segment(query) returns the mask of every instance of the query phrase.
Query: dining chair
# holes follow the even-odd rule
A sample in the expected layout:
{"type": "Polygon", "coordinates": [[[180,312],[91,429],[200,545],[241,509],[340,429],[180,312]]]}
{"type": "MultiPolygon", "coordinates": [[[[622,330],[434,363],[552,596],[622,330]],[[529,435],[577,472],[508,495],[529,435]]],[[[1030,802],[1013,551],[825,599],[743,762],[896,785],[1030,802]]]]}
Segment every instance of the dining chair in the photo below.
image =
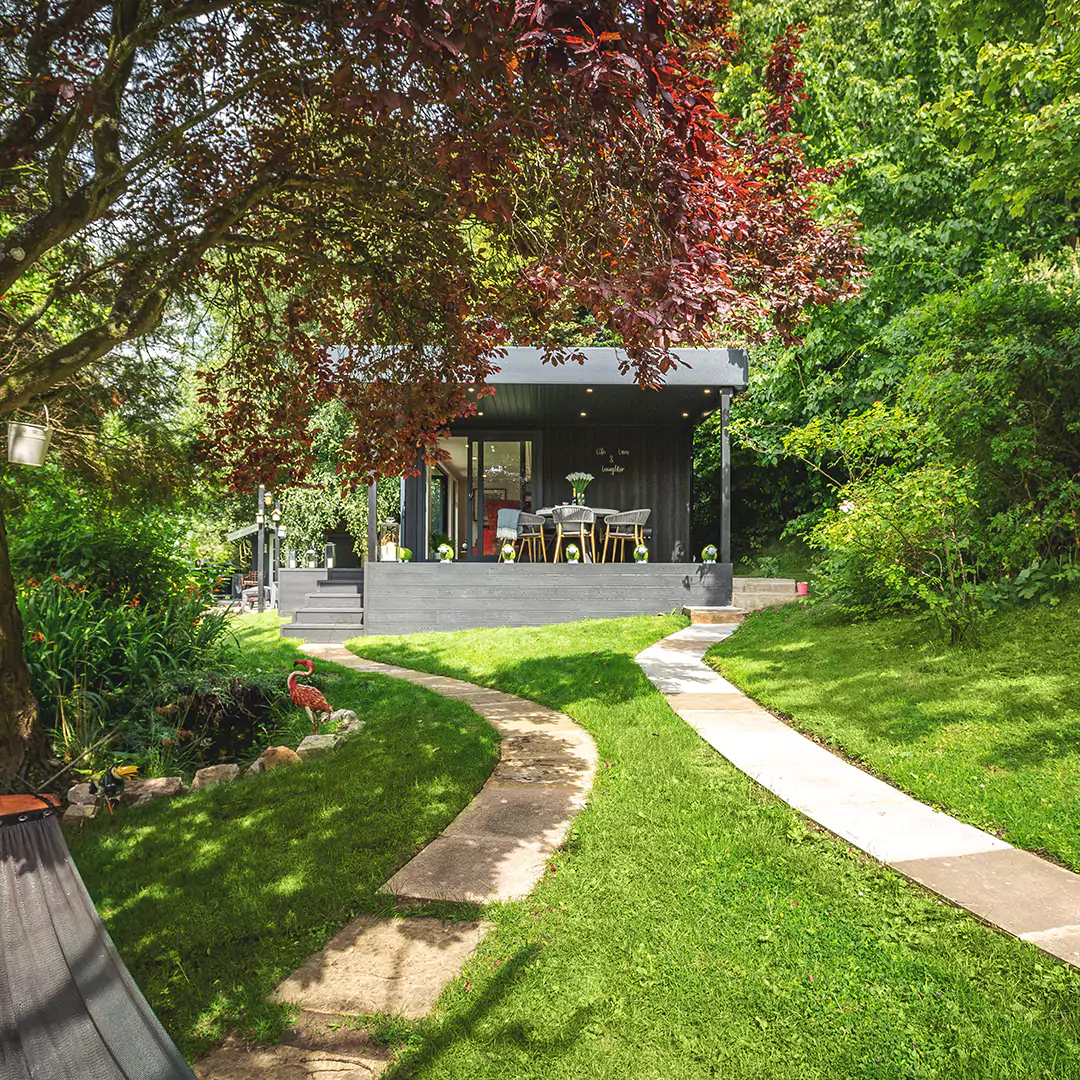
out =
{"type": "Polygon", "coordinates": [[[538,545],[543,561],[547,561],[546,549],[543,530],[544,518],[539,515],[523,511],[518,515],[517,536],[517,557],[521,558],[522,552],[528,549],[531,563],[537,561],[536,554],[538,545]]]}
{"type": "Polygon", "coordinates": [[[608,562],[608,545],[611,541],[611,561],[616,561],[615,556],[616,545],[618,545],[619,554],[618,561],[623,561],[625,557],[625,546],[627,541],[632,541],[635,548],[644,542],[644,527],[651,513],[650,509],[639,509],[606,516],[602,557],[604,562],[608,562]]]}
{"type": "Polygon", "coordinates": [[[588,540],[591,549],[592,561],[596,562],[595,525],[595,513],[589,507],[571,506],[560,506],[553,509],[553,518],[556,530],[554,556],[554,562],[560,561],[563,541],[567,539],[579,539],[583,548],[588,540]]]}

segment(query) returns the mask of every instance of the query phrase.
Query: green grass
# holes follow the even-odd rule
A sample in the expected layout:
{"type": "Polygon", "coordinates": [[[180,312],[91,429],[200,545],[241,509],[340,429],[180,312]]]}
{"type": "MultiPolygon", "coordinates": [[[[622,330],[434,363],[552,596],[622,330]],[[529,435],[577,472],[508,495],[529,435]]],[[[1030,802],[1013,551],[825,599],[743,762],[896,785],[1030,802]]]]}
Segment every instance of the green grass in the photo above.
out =
{"type": "Polygon", "coordinates": [[[913,795],[1027,849],[1044,852],[1080,871],[1080,596],[1053,608],[1040,604],[997,616],[983,630],[981,648],[959,649],[946,646],[913,617],[893,617],[869,623],[844,624],[812,608],[795,605],[754,615],[731,639],[712,651],[709,659],[718,670],[765,705],[791,717],[795,726],[814,733],[913,795]]]}
{"type": "Polygon", "coordinates": [[[632,661],[634,653],[683,623],[674,616],[382,639],[362,639],[349,645],[361,654],[498,687],[567,711],[595,735],[602,760],[589,806],[576,820],[568,843],[531,899],[490,909],[497,927],[433,1014],[399,1049],[401,1066],[394,1076],[447,1080],[524,1080],[758,1078],[765,1080],[1080,1077],[1080,977],[1029,947],[990,930],[821,833],[727,764],[673,713],[632,661]]]}
{"type": "MultiPolygon", "coordinates": [[[[118,820],[97,820],[68,837],[74,859],[120,952],[165,1027],[190,1058],[232,1029],[272,1040],[285,1024],[286,1010],[266,1004],[267,993],[355,914],[386,909],[376,890],[459,811],[481,787],[497,758],[497,737],[491,727],[465,706],[399,680],[356,673],[316,661],[328,699],[336,706],[353,708],[367,723],[364,730],[325,759],[166,802],[118,811],[118,820]]],[[[276,621],[264,618],[240,623],[238,664],[251,670],[290,667],[297,650],[276,635],[276,621]]]]}

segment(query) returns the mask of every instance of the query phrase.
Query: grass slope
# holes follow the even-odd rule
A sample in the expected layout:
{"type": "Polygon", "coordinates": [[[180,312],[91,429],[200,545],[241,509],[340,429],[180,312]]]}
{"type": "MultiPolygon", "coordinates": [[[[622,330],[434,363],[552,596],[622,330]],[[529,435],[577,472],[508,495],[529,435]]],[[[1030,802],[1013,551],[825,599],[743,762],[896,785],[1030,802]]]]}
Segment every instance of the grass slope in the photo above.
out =
{"type": "Polygon", "coordinates": [[[912,617],[895,617],[870,623],[840,624],[826,614],[795,605],[755,615],[730,639],[709,654],[711,664],[761,703],[791,717],[793,723],[844,750],[896,785],[966,821],[1002,835],[1019,846],[1045,852],[1080,871],[1080,596],[1054,609],[1041,605],[995,617],[986,627],[980,649],[955,649],[940,644],[912,617]]]}
{"type": "MultiPolygon", "coordinates": [[[[316,661],[328,699],[336,706],[353,708],[368,723],[362,732],[325,759],[166,802],[120,811],[121,821],[98,820],[68,837],[74,859],[120,952],[163,1024],[190,1058],[235,1027],[253,1036],[272,1039],[285,1023],[285,1009],[266,1004],[266,995],[354,914],[386,907],[375,891],[466,804],[483,784],[497,757],[497,737],[492,728],[463,705],[398,680],[355,673],[316,661]]],[[[290,667],[297,651],[266,620],[250,622],[239,634],[240,664],[250,669],[290,667]]]]}
{"type": "Polygon", "coordinates": [[[673,713],[631,660],[637,651],[684,623],[674,616],[354,641],[349,646],[366,656],[495,686],[567,711],[597,738],[602,762],[591,800],[544,881],[529,900],[492,909],[497,928],[439,1007],[401,1049],[398,1076],[448,1080],[581,1080],[590,1076],[626,1080],[906,1078],[1052,1078],[1080,1076],[1080,977],[1029,947],[991,931],[817,831],[726,763],[673,713]]]}

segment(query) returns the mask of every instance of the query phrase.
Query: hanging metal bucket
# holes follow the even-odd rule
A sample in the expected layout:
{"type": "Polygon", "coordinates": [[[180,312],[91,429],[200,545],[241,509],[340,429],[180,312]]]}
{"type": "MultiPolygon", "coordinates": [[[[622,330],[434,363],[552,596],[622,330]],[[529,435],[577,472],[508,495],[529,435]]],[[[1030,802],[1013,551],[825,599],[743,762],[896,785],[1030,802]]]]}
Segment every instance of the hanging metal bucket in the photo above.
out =
{"type": "Polygon", "coordinates": [[[8,459],[9,463],[36,466],[43,466],[50,444],[53,430],[50,424],[48,410],[46,406],[46,426],[9,420],[7,427],[8,451],[8,459]]]}

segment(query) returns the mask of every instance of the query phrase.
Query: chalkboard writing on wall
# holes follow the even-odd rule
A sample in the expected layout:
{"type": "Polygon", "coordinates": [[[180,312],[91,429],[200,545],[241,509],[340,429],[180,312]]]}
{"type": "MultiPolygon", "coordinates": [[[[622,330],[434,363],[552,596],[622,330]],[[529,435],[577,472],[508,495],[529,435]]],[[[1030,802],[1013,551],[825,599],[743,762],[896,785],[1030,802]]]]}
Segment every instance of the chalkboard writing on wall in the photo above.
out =
{"type": "Polygon", "coordinates": [[[624,472],[629,464],[630,450],[625,448],[608,449],[602,446],[595,449],[596,456],[601,459],[600,470],[602,474],[618,475],[624,472]]]}

